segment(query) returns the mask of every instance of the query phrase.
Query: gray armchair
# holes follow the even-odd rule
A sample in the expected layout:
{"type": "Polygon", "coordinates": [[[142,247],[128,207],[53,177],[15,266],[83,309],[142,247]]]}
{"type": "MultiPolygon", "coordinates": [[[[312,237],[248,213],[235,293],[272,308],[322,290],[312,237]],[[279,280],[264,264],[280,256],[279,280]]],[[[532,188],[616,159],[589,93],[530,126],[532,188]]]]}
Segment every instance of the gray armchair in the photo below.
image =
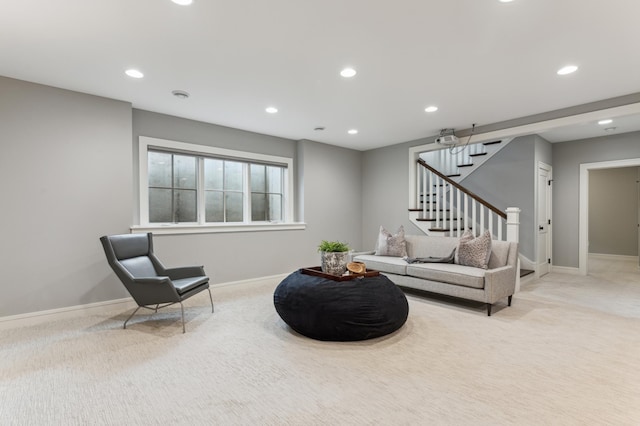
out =
{"type": "Polygon", "coordinates": [[[169,269],[165,268],[153,252],[153,242],[151,233],[145,234],[129,234],[106,236],[100,238],[109,264],[127,289],[138,306],[125,322],[124,326],[125,330],[127,323],[140,308],[150,309],[156,312],[160,308],[166,307],[179,302],[181,306],[183,334],[185,332],[184,317],[184,309],[182,301],[206,289],[209,293],[213,313],[214,309],[209,283],[209,279],[206,275],[202,266],[173,268],[169,269]]]}

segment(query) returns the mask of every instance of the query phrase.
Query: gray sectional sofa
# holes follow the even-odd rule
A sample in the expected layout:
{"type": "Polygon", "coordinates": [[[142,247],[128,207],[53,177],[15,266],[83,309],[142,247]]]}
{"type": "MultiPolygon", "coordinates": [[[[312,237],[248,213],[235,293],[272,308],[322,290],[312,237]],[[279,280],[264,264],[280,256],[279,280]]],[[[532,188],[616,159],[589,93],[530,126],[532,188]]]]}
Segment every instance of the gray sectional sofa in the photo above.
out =
{"type": "MultiPolygon", "coordinates": [[[[368,269],[378,270],[397,285],[486,303],[489,317],[492,305],[501,299],[508,298],[509,307],[515,290],[518,269],[518,243],[493,240],[491,244],[491,251],[487,269],[465,266],[455,263],[410,263],[401,257],[375,255],[375,251],[354,253],[353,261],[365,263],[368,269]]],[[[417,235],[405,235],[407,258],[426,258],[433,257],[446,258],[458,245],[460,239],[452,237],[440,237],[417,235]]]]}

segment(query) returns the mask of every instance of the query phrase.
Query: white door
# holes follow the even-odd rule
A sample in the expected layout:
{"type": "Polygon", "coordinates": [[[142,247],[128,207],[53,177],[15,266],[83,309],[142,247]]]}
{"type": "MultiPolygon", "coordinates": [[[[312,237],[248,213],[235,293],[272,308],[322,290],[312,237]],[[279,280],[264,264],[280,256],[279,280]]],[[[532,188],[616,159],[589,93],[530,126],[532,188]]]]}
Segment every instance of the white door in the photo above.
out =
{"type": "Polygon", "coordinates": [[[538,166],[538,175],[537,214],[538,227],[537,238],[537,246],[538,250],[537,257],[537,269],[538,277],[550,272],[551,267],[551,245],[552,241],[551,237],[552,223],[551,211],[552,177],[552,168],[547,164],[540,162],[538,166]]]}

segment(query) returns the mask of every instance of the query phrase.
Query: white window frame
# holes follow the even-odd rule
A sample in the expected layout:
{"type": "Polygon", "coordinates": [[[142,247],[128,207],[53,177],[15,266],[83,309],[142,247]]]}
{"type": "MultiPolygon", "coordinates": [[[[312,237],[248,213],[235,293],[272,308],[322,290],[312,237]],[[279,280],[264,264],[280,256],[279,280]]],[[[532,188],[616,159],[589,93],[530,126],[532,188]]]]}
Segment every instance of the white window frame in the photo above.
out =
{"type": "MultiPolygon", "coordinates": [[[[275,156],[228,149],[161,139],[143,136],[139,136],[138,153],[139,179],[139,224],[131,227],[132,233],[179,234],[265,231],[306,229],[305,223],[293,222],[294,212],[294,167],[292,158],[275,156]],[[280,164],[286,167],[285,171],[283,196],[285,197],[283,214],[284,218],[282,222],[250,222],[251,211],[248,212],[249,221],[242,222],[212,223],[149,223],[148,154],[154,148],[188,155],[201,156],[206,156],[241,160],[247,162],[266,163],[275,165],[280,164]]],[[[198,190],[198,203],[203,202],[204,192],[198,190]]],[[[250,197],[250,191],[245,198],[245,212],[247,212],[247,197],[250,197]]],[[[202,216],[201,221],[206,220],[202,216]]]]}

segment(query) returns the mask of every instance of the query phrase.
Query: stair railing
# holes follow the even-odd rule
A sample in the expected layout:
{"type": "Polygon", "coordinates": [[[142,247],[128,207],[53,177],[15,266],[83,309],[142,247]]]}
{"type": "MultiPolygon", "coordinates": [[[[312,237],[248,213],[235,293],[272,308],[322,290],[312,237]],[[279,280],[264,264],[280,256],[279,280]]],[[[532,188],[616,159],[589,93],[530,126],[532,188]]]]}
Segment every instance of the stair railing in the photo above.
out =
{"type": "Polygon", "coordinates": [[[423,159],[417,159],[418,169],[416,187],[417,191],[416,205],[422,208],[422,218],[432,220],[431,231],[447,232],[451,235],[460,236],[464,231],[470,230],[477,236],[486,229],[498,240],[503,240],[503,229],[506,229],[506,236],[505,240],[518,242],[519,236],[519,208],[511,207],[504,212],[493,205],[427,164],[423,159]]]}

